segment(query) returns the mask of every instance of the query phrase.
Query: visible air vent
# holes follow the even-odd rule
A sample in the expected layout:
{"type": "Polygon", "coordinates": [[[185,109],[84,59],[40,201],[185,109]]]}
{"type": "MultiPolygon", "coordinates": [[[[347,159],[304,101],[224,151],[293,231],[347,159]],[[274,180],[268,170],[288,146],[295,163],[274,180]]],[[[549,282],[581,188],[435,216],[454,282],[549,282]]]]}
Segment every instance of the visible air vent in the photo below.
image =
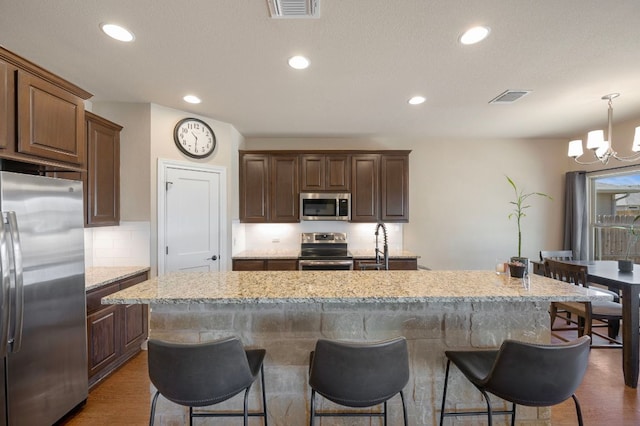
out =
{"type": "Polygon", "coordinates": [[[319,0],[267,0],[270,13],[272,18],[319,18],[319,0]]]}
{"type": "Polygon", "coordinates": [[[519,99],[532,92],[529,90],[507,90],[496,97],[489,102],[490,104],[495,103],[501,104],[514,102],[519,99]]]}

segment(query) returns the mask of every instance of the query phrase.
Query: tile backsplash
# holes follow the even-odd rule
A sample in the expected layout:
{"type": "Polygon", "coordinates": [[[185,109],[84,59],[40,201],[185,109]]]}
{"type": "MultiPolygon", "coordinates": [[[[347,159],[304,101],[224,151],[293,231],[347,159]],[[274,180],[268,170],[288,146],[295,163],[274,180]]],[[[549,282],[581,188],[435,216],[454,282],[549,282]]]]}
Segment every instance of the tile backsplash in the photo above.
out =
{"type": "MultiPolygon", "coordinates": [[[[320,221],[303,221],[299,223],[259,224],[241,223],[235,220],[232,227],[233,243],[232,254],[236,254],[245,250],[263,250],[267,251],[290,250],[297,250],[300,246],[300,233],[305,232],[346,232],[349,250],[374,250],[375,244],[375,234],[376,223],[359,223],[320,221]]],[[[403,250],[403,223],[388,223],[386,225],[390,250],[403,250]]],[[[378,243],[382,246],[383,239],[381,230],[378,243]]]]}
{"type": "Polygon", "coordinates": [[[85,228],[85,266],[150,266],[150,222],[121,222],[119,226],[110,227],[90,228],[85,228]]]}

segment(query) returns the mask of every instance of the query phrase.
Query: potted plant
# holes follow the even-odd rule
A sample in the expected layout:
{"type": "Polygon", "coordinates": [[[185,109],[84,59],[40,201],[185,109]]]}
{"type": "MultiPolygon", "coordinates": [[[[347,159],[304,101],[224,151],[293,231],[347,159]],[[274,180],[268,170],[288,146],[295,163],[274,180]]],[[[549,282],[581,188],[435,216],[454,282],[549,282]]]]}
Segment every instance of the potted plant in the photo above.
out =
{"type": "Polygon", "coordinates": [[[513,256],[509,264],[510,274],[514,277],[522,277],[526,271],[528,263],[528,258],[521,257],[522,238],[521,225],[521,221],[526,215],[526,210],[531,206],[525,203],[528,198],[535,195],[548,198],[552,201],[552,197],[546,194],[538,192],[531,192],[525,193],[523,189],[519,189],[513,180],[508,176],[506,176],[507,180],[514,190],[515,196],[515,200],[509,202],[514,206],[513,210],[508,217],[510,219],[515,217],[517,225],[518,235],[517,256],[513,256]]]}
{"type": "Polygon", "coordinates": [[[625,258],[618,260],[618,267],[620,272],[629,272],[633,271],[633,267],[634,263],[633,260],[629,259],[632,247],[634,247],[640,237],[640,230],[636,226],[636,222],[640,219],[640,215],[636,215],[633,219],[629,227],[623,226],[617,226],[613,228],[626,230],[628,234],[627,247],[625,258]]]}

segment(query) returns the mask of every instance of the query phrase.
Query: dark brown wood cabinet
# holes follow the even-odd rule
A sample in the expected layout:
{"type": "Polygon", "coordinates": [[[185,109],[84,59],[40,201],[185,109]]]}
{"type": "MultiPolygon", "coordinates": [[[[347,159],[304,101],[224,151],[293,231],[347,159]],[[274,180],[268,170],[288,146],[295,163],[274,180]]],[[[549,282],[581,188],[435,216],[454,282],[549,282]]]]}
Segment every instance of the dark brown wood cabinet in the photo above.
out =
{"type": "Polygon", "coordinates": [[[409,160],[408,155],[389,155],[383,154],[381,157],[380,179],[381,187],[381,205],[380,220],[384,222],[408,222],[409,214],[409,204],[408,200],[409,196],[408,186],[409,176],[409,160]]]}
{"type": "Polygon", "coordinates": [[[12,151],[15,143],[15,79],[16,68],[12,66],[8,63],[0,60],[0,150],[5,151],[7,150],[12,151]]]}
{"type": "Polygon", "coordinates": [[[101,305],[100,299],[108,295],[144,281],[148,279],[148,273],[144,272],[87,292],[87,329],[88,373],[89,387],[93,386],[140,351],[141,345],[146,339],[148,335],[148,305],[101,305]]]}
{"type": "MultiPolygon", "coordinates": [[[[417,258],[390,258],[389,261],[389,270],[418,270],[417,262],[417,258]]],[[[361,270],[361,265],[375,263],[375,258],[369,259],[354,260],[354,270],[361,270]]]]}
{"type": "Polygon", "coordinates": [[[352,170],[351,184],[352,188],[351,199],[351,222],[377,222],[379,218],[380,204],[379,190],[380,158],[379,154],[359,154],[352,156],[352,170]]]}
{"type": "Polygon", "coordinates": [[[298,270],[298,263],[297,259],[276,259],[265,258],[261,259],[234,259],[232,262],[232,271],[289,271],[298,270]]]}
{"type": "Polygon", "coordinates": [[[239,201],[241,222],[254,222],[258,223],[273,222],[299,222],[299,207],[298,203],[299,191],[299,177],[298,156],[287,154],[245,153],[240,153],[239,201]]]}
{"type": "Polygon", "coordinates": [[[59,168],[82,172],[86,167],[86,149],[84,119],[84,99],[91,97],[89,93],[28,61],[0,47],[0,134],[0,157],[21,162],[39,165],[49,169],[59,168]]]}
{"type": "Polygon", "coordinates": [[[269,219],[270,195],[269,180],[269,156],[266,154],[245,154],[241,153],[240,156],[239,196],[240,222],[267,222],[269,219]]]}
{"type": "Polygon", "coordinates": [[[300,158],[301,165],[300,190],[309,192],[318,191],[329,191],[342,192],[349,191],[351,178],[350,174],[351,162],[350,155],[334,154],[302,154],[300,158]]]}
{"type": "Polygon", "coordinates": [[[299,172],[297,155],[271,155],[270,174],[270,211],[269,222],[299,222],[299,195],[298,176],[299,172]]]}
{"type": "Polygon", "coordinates": [[[409,194],[408,190],[409,172],[409,153],[384,154],[365,154],[352,156],[352,207],[351,222],[408,222],[409,216],[409,194]]]}
{"type": "Polygon", "coordinates": [[[86,225],[90,227],[97,226],[113,226],[119,224],[120,216],[120,132],[123,128],[117,124],[86,111],[85,117],[87,140],[87,147],[88,157],[87,172],[85,181],[86,225]]]}
{"type": "Polygon", "coordinates": [[[409,151],[391,151],[240,151],[239,202],[241,223],[299,222],[299,192],[347,192],[351,194],[351,222],[407,222],[409,217],[409,151]]]}

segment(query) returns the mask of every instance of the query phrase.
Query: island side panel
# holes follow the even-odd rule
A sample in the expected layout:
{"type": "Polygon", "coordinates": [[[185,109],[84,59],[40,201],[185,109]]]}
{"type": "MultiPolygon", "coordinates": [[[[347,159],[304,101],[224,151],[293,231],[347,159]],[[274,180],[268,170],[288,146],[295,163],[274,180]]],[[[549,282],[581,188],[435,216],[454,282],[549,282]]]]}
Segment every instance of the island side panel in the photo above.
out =
{"type": "MultiPolygon", "coordinates": [[[[428,303],[403,303],[249,304],[151,304],[150,337],[180,342],[204,342],[233,334],[238,335],[246,346],[266,348],[265,375],[270,425],[288,426],[307,423],[310,392],[307,381],[309,354],[318,338],[376,341],[402,335],[407,338],[409,346],[411,377],[405,389],[409,424],[438,424],[446,361],[444,350],[467,347],[485,348],[498,346],[504,339],[509,338],[531,342],[548,343],[550,339],[548,303],[528,302],[468,302],[428,303]]],[[[447,407],[484,409],[485,405],[481,395],[457,370],[452,369],[447,407]]],[[[188,411],[161,398],[157,410],[157,424],[185,424],[188,411]]],[[[550,409],[519,407],[517,418],[530,424],[549,424],[550,409]]],[[[389,402],[390,424],[401,424],[401,401],[397,396],[389,402]]],[[[238,396],[215,408],[237,409],[242,407],[242,396],[238,396]]],[[[235,419],[200,419],[201,424],[235,425],[235,419]]],[[[250,407],[260,407],[258,383],[251,392],[250,407]]],[[[322,426],[346,424],[344,419],[323,418],[322,426]]],[[[368,418],[360,423],[349,418],[349,425],[369,425],[368,418]]],[[[506,416],[496,416],[497,424],[507,424],[506,416]]],[[[322,398],[321,409],[335,407],[322,398]]],[[[496,398],[495,409],[508,408],[496,398]]],[[[454,424],[454,418],[448,418],[445,424],[454,424]]],[[[465,423],[475,418],[459,419],[465,423]]]]}

